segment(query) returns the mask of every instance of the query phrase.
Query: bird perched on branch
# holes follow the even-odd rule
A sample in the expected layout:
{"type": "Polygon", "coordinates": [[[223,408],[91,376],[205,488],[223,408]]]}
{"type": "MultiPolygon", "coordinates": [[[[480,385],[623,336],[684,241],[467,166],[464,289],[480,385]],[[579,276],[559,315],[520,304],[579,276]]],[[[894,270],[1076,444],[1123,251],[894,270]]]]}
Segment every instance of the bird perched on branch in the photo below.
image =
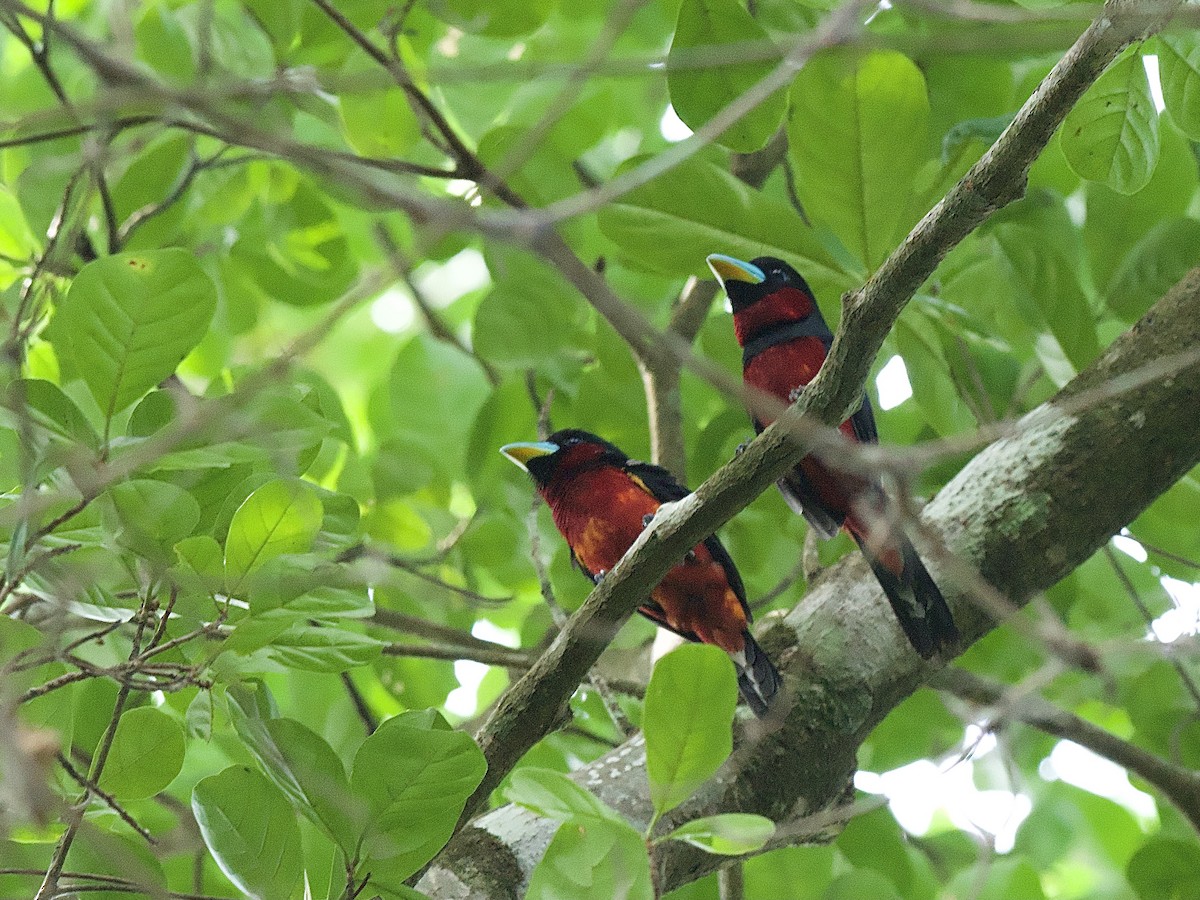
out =
{"type": "MultiPolygon", "coordinates": [[[[810,454],[777,483],[787,503],[826,539],[835,536],[843,526],[859,545],[883,589],[907,638],[924,659],[955,644],[960,637],[945,599],[908,538],[886,512],[886,498],[879,480],[836,470],[810,454]]],[[[833,338],[807,283],[792,267],[777,258],[761,257],[748,263],[719,253],[707,257],[708,264],[726,290],[732,306],[736,337],[743,350],[743,375],[745,383],[786,403],[793,403],[822,367],[833,338]]],[[[864,395],[861,405],[839,428],[846,437],[856,442],[877,442],[878,436],[870,400],[864,395]]],[[[754,426],[759,433],[773,420],[755,417],[754,426]]]]}
{"type": "MultiPolygon", "coordinates": [[[[681,500],[690,493],[664,468],[632,460],[613,444],[585,431],[570,429],[557,432],[544,441],[506,444],[500,451],[532,476],[539,494],[547,501],[555,524],[568,543],[573,562],[597,584],[622,557],[663,504],[681,500]]],[[[638,611],[657,624],[689,640],[712,644],[726,651],[735,663],[741,694],[757,716],[764,716],[781,680],[777,671],[747,629],[751,620],[742,580],[730,556],[716,536],[711,536],[695,546],[680,563],[671,568],[638,611]]]]}

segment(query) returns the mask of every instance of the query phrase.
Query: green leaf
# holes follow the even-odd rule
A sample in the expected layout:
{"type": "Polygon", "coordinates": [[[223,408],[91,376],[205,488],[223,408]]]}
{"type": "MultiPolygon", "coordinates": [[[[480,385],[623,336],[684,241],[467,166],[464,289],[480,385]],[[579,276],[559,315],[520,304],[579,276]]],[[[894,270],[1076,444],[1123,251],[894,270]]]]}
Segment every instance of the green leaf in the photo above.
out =
{"type": "Polygon", "coordinates": [[[1180,900],[1194,900],[1200,896],[1200,852],[1195,843],[1165,838],[1150,838],[1134,855],[1127,866],[1127,877],[1140,898],[1144,900],[1166,900],[1171,897],[1180,900]]]}
{"type": "Polygon", "coordinates": [[[1164,220],[1185,216],[1200,179],[1191,142],[1174,128],[1162,128],[1160,132],[1160,158],[1148,185],[1132,197],[1121,194],[1098,182],[1089,182],[1084,185],[1086,205],[1083,235],[1094,283],[1103,290],[1109,285],[1117,267],[1126,257],[1131,247],[1153,227],[1164,220]]]}
{"type": "Polygon", "coordinates": [[[297,808],[322,829],[348,856],[352,855],[358,831],[354,823],[362,821],[361,802],[352,796],[342,762],[326,741],[301,723],[289,718],[261,718],[257,708],[236,692],[230,691],[230,714],[237,732],[270,779],[297,808]]]}
{"type": "MultiPolygon", "coordinates": [[[[361,746],[355,759],[351,782],[354,794],[369,803],[371,818],[364,845],[371,858],[386,864],[391,877],[402,880],[430,859],[447,841],[466,801],[481,782],[487,767],[482,753],[468,734],[423,724],[420,714],[395,717],[384,722],[361,746]]],[[[436,722],[432,715],[426,721],[436,722]]]]}
{"type": "Polygon", "coordinates": [[[1047,326],[1075,370],[1080,372],[1099,353],[1094,314],[1081,287],[1079,278],[1080,252],[1078,230],[1071,224],[1063,201],[1041,193],[1014,204],[995,220],[995,232],[1008,265],[1006,275],[1026,321],[1036,328],[1047,326]]]}
{"type": "Polygon", "coordinates": [[[174,372],[179,363],[203,336],[216,309],[216,289],[190,250],[175,248],[123,254],[98,259],[84,266],[76,276],[58,313],[64,346],[55,345],[57,353],[71,355],[95,399],[108,420],[174,372]]]}
{"type": "Polygon", "coordinates": [[[200,521],[201,511],[198,502],[183,489],[169,483],[145,479],[135,479],[115,485],[106,492],[115,512],[116,521],[111,524],[110,532],[122,544],[144,555],[170,560],[174,545],[190,535],[200,521]]]}
{"type": "Polygon", "coordinates": [[[591,818],[568,819],[562,824],[531,875],[526,900],[608,900],[619,897],[629,900],[650,900],[655,896],[651,880],[649,857],[642,837],[627,824],[591,818]]]}
{"type": "Polygon", "coordinates": [[[187,707],[185,718],[186,737],[207,742],[211,741],[213,732],[212,728],[213,708],[212,691],[207,689],[200,689],[187,707]]]}
{"type": "Polygon", "coordinates": [[[25,409],[34,424],[44,429],[54,438],[69,442],[75,442],[90,448],[97,448],[100,442],[97,434],[74,401],[52,382],[41,379],[21,379],[13,379],[4,395],[4,405],[13,410],[20,416],[25,409]]]}
{"type": "Polygon", "coordinates": [[[1109,308],[1124,320],[1131,322],[1139,318],[1170,288],[1200,262],[1200,221],[1188,218],[1163,220],[1130,249],[1114,275],[1108,291],[1107,301],[1109,308]]]}
{"type": "Polygon", "coordinates": [[[1175,124],[1192,140],[1200,140],[1200,38],[1195,31],[1181,31],[1175,33],[1159,35],[1155,40],[1164,102],[1175,124]]]}
{"type": "Polygon", "coordinates": [[[99,786],[121,800],[134,800],[152,796],[166,788],[180,772],[184,761],[185,745],[183,729],[175,719],[155,707],[141,707],[125,711],[120,718],[109,755],[99,780],[99,786]]]}
{"type": "Polygon", "coordinates": [[[535,767],[522,767],[512,773],[505,794],[510,801],[520,804],[540,815],[564,821],[572,818],[622,821],[618,814],[592,793],[581,786],[564,773],[535,767]]]}
{"type": "Polygon", "coordinates": [[[647,750],[647,765],[652,801],[657,815],[661,815],[685,800],[720,767],[732,750],[731,724],[737,696],[734,668],[727,654],[718,648],[703,643],[680,646],[656,663],[646,694],[643,725],[647,750]]]}
{"type": "MultiPolygon", "coordinates": [[[[721,252],[748,260],[764,254],[780,257],[797,267],[811,283],[849,287],[849,281],[812,231],[789,204],[745,185],[725,170],[702,159],[690,159],[598,211],[600,230],[631,259],[651,271],[678,276],[695,275],[710,277],[703,258],[710,252],[721,252]]],[[[639,157],[628,162],[618,171],[628,170],[645,161],[639,157]]]]}
{"type": "Polygon", "coordinates": [[[374,638],[332,626],[295,625],[270,639],[269,654],[272,659],[289,668],[332,674],[368,664],[379,658],[385,644],[374,638]]]}
{"type": "Polygon", "coordinates": [[[230,250],[231,259],[269,298],[295,306],[311,306],[330,302],[349,288],[357,271],[357,263],[338,217],[323,196],[305,182],[285,202],[267,196],[253,213],[244,218],[238,229],[238,240],[230,250]]]}
{"type": "MultiPolygon", "coordinates": [[[[346,91],[341,94],[339,106],[343,129],[348,143],[361,155],[371,157],[393,157],[402,154],[413,146],[421,137],[420,124],[404,91],[397,86],[385,84],[379,88],[367,87],[346,91]]],[[[376,62],[368,57],[364,51],[357,49],[350,56],[342,71],[342,77],[366,84],[367,76],[386,77],[376,62]]],[[[399,46],[412,61],[407,39],[401,36],[398,42],[399,46]]]]}
{"type": "Polygon", "coordinates": [[[488,260],[496,286],[484,298],[476,312],[473,332],[475,349],[484,358],[509,369],[522,371],[535,367],[549,378],[566,367],[558,358],[578,356],[580,346],[586,339],[582,327],[587,315],[585,306],[575,290],[558,273],[528,254],[504,248],[489,253],[488,260]]]}
{"type": "Polygon", "coordinates": [[[205,843],[221,870],[237,888],[255,900],[286,900],[300,879],[303,860],[299,829],[294,812],[282,794],[264,777],[246,766],[231,766],[219,774],[202,779],[192,792],[192,808],[205,843]]]}
{"type": "Polygon", "coordinates": [[[299,479],[279,479],[262,485],[247,497],[234,514],[226,541],[225,556],[226,575],[232,589],[236,589],[245,575],[255,570],[271,559],[286,553],[300,553],[310,549],[322,522],[323,508],[313,489],[299,479]]]}
{"type": "Polygon", "coordinates": [[[1092,85],[1067,115],[1061,127],[1061,146],[1071,168],[1083,178],[1104,183],[1121,194],[1134,194],[1148,183],[1157,163],[1159,154],[1158,119],[1140,53],[1130,50],[1109,67],[1092,85]]]}
{"type": "Polygon", "coordinates": [[[224,570],[223,553],[218,543],[209,535],[205,534],[185,538],[174,546],[177,563],[173,570],[174,575],[185,588],[194,592],[204,594],[214,594],[221,590],[224,583],[224,570]]]}
{"type": "MultiPolygon", "coordinates": [[[[694,130],[708,122],[714,115],[743,94],[775,69],[773,60],[739,64],[736,52],[726,50],[723,61],[707,66],[684,66],[681,61],[698,51],[717,53],[724,47],[755,41],[770,45],[769,35],[737,0],[684,0],[681,6],[667,64],[667,81],[672,104],[681,120],[694,130]]],[[[777,130],[786,107],[786,95],[779,89],[722,133],[716,140],[734,151],[748,153],[760,149],[777,130]]]]}
{"type": "Polygon", "coordinates": [[[829,229],[871,271],[894,249],[917,171],[925,159],[929,104],[924,78],[914,62],[896,51],[876,51],[865,55],[844,51],[827,51],[814,56],[803,68],[792,87],[788,130],[791,156],[796,168],[796,191],[812,221],[829,229]]]}
{"type": "Polygon", "coordinates": [[[727,813],[692,820],[668,834],[664,839],[680,840],[713,854],[724,855],[740,855],[761,849],[775,832],[775,825],[771,820],[759,815],[738,813],[727,813]]]}

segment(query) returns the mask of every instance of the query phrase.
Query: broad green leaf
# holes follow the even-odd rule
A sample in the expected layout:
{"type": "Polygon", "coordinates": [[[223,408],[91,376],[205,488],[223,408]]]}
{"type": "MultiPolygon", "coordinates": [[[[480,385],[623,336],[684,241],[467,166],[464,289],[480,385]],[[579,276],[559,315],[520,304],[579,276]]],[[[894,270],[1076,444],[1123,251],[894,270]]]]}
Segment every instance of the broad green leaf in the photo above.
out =
{"type": "Polygon", "coordinates": [[[4,405],[16,412],[18,416],[27,413],[34,424],[44,429],[54,438],[69,442],[76,442],[93,449],[99,445],[99,437],[74,401],[56,385],[43,379],[13,379],[4,396],[4,405]]]}
{"type": "Polygon", "coordinates": [[[203,337],[217,304],[214,284],[189,250],[173,248],[110,256],[88,263],[77,274],[57,315],[61,319],[59,336],[67,345],[54,347],[59,354],[71,355],[101,410],[109,419],[174,372],[179,363],[203,337]]]}
{"type": "Polygon", "coordinates": [[[1124,194],[1136,193],[1148,183],[1157,163],[1159,154],[1158,119],[1140,53],[1130,49],[1097,79],[1067,115],[1061,127],[1061,146],[1072,169],[1083,178],[1103,182],[1114,190],[1124,194]]]}
{"type": "MultiPolygon", "coordinates": [[[[178,185],[187,186],[183,179],[189,160],[192,139],[184,134],[168,132],[164,137],[152,142],[137,156],[112,188],[112,201],[117,220],[124,226],[132,224],[147,210],[155,209],[178,185]]],[[[160,246],[175,236],[179,224],[185,220],[188,208],[186,199],[164,208],[158,215],[143,219],[124,246],[125,250],[140,250],[160,246]]]]}
{"type": "Polygon", "coordinates": [[[727,813],[692,820],[667,835],[664,839],[679,840],[711,853],[721,855],[740,855],[761,849],[774,833],[775,825],[771,820],[759,815],[739,813],[727,813]]]}
{"type": "Polygon", "coordinates": [[[187,35],[174,10],[163,4],[150,4],[142,7],[134,28],[137,56],[169,80],[179,83],[186,83],[194,77],[196,68],[191,46],[187,35]]]}
{"type": "MultiPolygon", "coordinates": [[[[348,143],[361,155],[371,157],[392,157],[402,154],[421,138],[421,127],[405,92],[389,79],[378,87],[349,89],[341,94],[340,111],[343,129],[348,143]]],[[[364,51],[356,49],[350,56],[342,72],[342,76],[366,85],[368,76],[373,76],[376,82],[385,75],[376,62],[368,57],[364,51]]],[[[408,40],[400,35],[397,45],[407,52],[408,40]]]]}
{"type": "Polygon", "coordinates": [[[1166,219],[1155,227],[1130,249],[1121,265],[1114,274],[1108,290],[1107,305],[1125,321],[1134,321],[1147,311],[1163,294],[1200,262],[1200,221],[1188,218],[1166,219]]]}
{"type": "Polygon", "coordinates": [[[213,594],[221,590],[224,583],[224,568],[223,553],[219,544],[210,535],[204,534],[186,538],[175,545],[177,564],[173,569],[174,575],[184,587],[198,593],[213,594]]]}
{"type": "Polygon", "coordinates": [[[205,843],[221,870],[239,890],[255,900],[286,900],[300,879],[303,861],[299,830],[294,811],[280,792],[264,777],[246,766],[231,766],[219,774],[198,781],[192,793],[192,809],[205,843]]]}
{"type": "Polygon", "coordinates": [[[184,762],[185,744],[183,729],[175,719],[155,707],[141,707],[125,711],[120,718],[109,755],[99,780],[99,786],[121,800],[134,800],[152,796],[167,787],[179,773],[184,762]]]}
{"type": "Polygon", "coordinates": [[[287,304],[304,307],[331,302],[349,288],[357,271],[357,264],[341,222],[324,196],[304,182],[285,202],[266,196],[239,224],[237,241],[230,250],[231,261],[269,298],[287,304]]]}
{"type": "Polygon", "coordinates": [[[720,767],[732,750],[731,724],[737,697],[736,679],[732,662],[724,651],[710,645],[689,644],[680,647],[657,661],[646,693],[643,726],[646,744],[651,797],[656,813],[660,815],[684,801],[720,767]]]}
{"type": "Polygon", "coordinates": [[[352,855],[357,835],[355,822],[363,819],[356,800],[350,793],[349,783],[340,760],[326,741],[301,723],[289,718],[261,718],[252,703],[243,706],[244,698],[231,691],[230,708],[235,728],[268,777],[298,809],[327,833],[348,855],[352,855]]]}
{"type": "Polygon", "coordinates": [[[585,819],[605,819],[613,821],[622,821],[618,814],[592,793],[561,772],[533,767],[522,767],[512,773],[505,795],[511,801],[519,804],[543,816],[564,821],[572,818],[585,819]]]}
{"type": "Polygon", "coordinates": [[[269,656],[286,667],[309,671],[327,673],[337,673],[368,664],[379,658],[385,644],[374,638],[334,626],[322,627],[307,625],[296,625],[270,639],[269,656]]]}
{"type": "Polygon", "coordinates": [[[1200,38],[1195,31],[1180,31],[1175,33],[1159,35],[1155,41],[1164,103],[1176,125],[1193,140],[1200,140],[1200,38]]]}
{"type": "Polygon", "coordinates": [[[1127,876],[1141,900],[1164,900],[1169,897],[1190,900],[1200,896],[1200,852],[1195,843],[1165,838],[1151,838],[1136,852],[1128,864],[1127,876]]]}
{"type": "Polygon", "coordinates": [[[650,900],[655,896],[651,880],[649,857],[642,837],[628,824],[592,818],[569,819],[562,824],[531,875],[526,900],[608,900],[619,897],[629,900],[650,900]]]}
{"type": "Polygon", "coordinates": [[[190,535],[200,521],[201,512],[198,502],[184,490],[170,483],[146,479],[135,479],[114,485],[107,493],[116,514],[110,531],[122,545],[144,555],[170,559],[173,546],[190,535]]]}
{"type": "MultiPolygon", "coordinates": [[[[789,203],[744,185],[722,168],[702,159],[691,159],[599,210],[600,230],[640,266],[655,272],[678,276],[693,275],[711,277],[703,260],[708,253],[721,252],[747,260],[763,255],[777,256],[793,264],[820,291],[822,286],[848,287],[851,282],[789,203]]],[[[634,158],[623,168],[630,169],[646,159],[634,158]]]]}
{"type": "Polygon", "coordinates": [[[1080,285],[1079,275],[1081,250],[1078,231],[1071,223],[1062,200],[1044,194],[1027,198],[996,217],[995,232],[1008,267],[1004,270],[1025,320],[1036,328],[1047,326],[1076,372],[1082,370],[1099,353],[1094,314],[1080,285]]]}
{"type": "Polygon", "coordinates": [[[433,471],[447,477],[460,473],[465,444],[473,418],[490,390],[485,377],[476,361],[442,342],[422,335],[411,339],[399,352],[389,375],[387,415],[400,436],[405,439],[415,460],[428,463],[433,471]]]}
{"type": "Polygon", "coordinates": [[[577,292],[559,274],[528,254],[499,247],[487,257],[495,285],[477,308],[473,332],[475,349],[485,358],[508,369],[524,371],[534,367],[548,377],[561,376],[566,367],[559,357],[577,357],[586,337],[582,327],[587,315],[585,305],[577,292]]]}
{"type": "Polygon", "coordinates": [[[1084,184],[1086,208],[1083,236],[1094,284],[1102,290],[1107,288],[1115,271],[1135,243],[1162,221],[1187,215],[1188,207],[1200,181],[1200,175],[1190,141],[1175,128],[1160,128],[1160,159],[1148,184],[1135,195],[1126,196],[1097,181],[1084,184]]]}
{"type": "Polygon", "coordinates": [[[904,360],[914,399],[920,408],[925,420],[939,435],[948,436],[971,428],[976,423],[965,406],[951,377],[946,359],[936,335],[934,323],[918,313],[905,316],[897,324],[891,336],[904,360]]]}
{"type": "Polygon", "coordinates": [[[465,803],[482,779],[487,767],[482,753],[468,734],[423,724],[420,718],[409,715],[387,720],[364,742],[356,755],[351,780],[352,792],[370,805],[371,818],[363,847],[372,859],[386,863],[391,876],[402,880],[430,859],[446,843],[465,803]]]}
{"type": "Polygon", "coordinates": [[[885,258],[900,239],[899,228],[912,189],[914,176],[925,159],[929,104],[924,78],[914,62],[896,51],[876,51],[865,55],[840,50],[819,53],[806,64],[792,86],[788,131],[791,157],[796,167],[796,192],[814,224],[830,228],[855,257],[871,271],[885,258]]]}
{"type": "MultiPolygon", "coordinates": [[[[709,66],[688,66],[679,64],[690,54],[700,51],[713,53],[730,44],[740,45],[757,40],[770,46],[770,38],[763,28],[737,0],[682,0],[667,65],[667,81],[673,107],[682,120],[695,131],[775,69],[775,61],[738,62],[736,52],[726,52],[725,60],[709,66]]],[[[736,152],[748,153],[760,149],[777,130],[786,107],[786,95],[779,89],[722,133],[716,140],[736,152]]]]}
{"type": "Polygon", "coordinates": [[[310,548],[320,527],[323,515],[322,504],[311,487],[297,479],[282,479],[266,483],[249,495],[236,511],[230,524],[225,550],[226,575],[233,590],[244,577],[270,560],[283,554],[304,552],[310,548]]]}
{"type": "Polygon", "coordinates": [[[913,855],[896,820],[888,809],[882,808],[851,819],[838,839],[838,848],[853,865],[861,869],[871,869],[886,877],[900,894],[907,895],[913,887],[914,869],[913,855]]]}

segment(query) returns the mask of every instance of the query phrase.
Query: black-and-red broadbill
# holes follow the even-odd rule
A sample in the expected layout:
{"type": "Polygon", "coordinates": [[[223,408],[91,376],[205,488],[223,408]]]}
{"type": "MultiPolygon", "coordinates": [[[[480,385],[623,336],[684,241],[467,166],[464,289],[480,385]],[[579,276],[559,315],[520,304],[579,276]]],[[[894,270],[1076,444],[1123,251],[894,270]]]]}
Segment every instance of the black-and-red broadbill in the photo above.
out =
{"type": "MultiPolygon", "coordinates": [[[[786,500],[822,537],[831,538],[844,527],[855,539],[870,564],[912,646],[924,659],[953,646],[960,636],[944,597],[907,537],[886,517],[884,492],[878,480],[838,471],[810,454],[777,483],[786,500]]],[[[834,339],[804,278],[786,263],[770,256],[746,262],[719,253],[708,256],[709,266],[723,285],[731,303],[737,340],[743,349],[743,378],[747,384],[788,404],[818,374],[834,339]]],[[[866,443],[879,440],[870,400],[865,395],[860,406],[839,428],[850,440],[866,443]]],[[[754,417],[755,430],[760,431],[772,421],[754,417]]]]}
{"type": "MultiPolygon", "coordinates": [[[[572,429],[556,432],[545,441],[507,444],[500,451],[528,473],[551,510],[554,523],[569,545],[573,562],[596,583],[620,560],[662,504],[680,500],[689,494],[665,468],[632,460],[616,446],[588,432],[572,429]]],[[[780,686],[780,675],[748,630],[751,619],[743,583],[732,560],[716,535],[696,545],[680,563],[671,568],[638,609],[645,617],[687,639],[712,644],[726,651],[736,666],[741,694],[756,715],[763,716],[780,686]]]]}

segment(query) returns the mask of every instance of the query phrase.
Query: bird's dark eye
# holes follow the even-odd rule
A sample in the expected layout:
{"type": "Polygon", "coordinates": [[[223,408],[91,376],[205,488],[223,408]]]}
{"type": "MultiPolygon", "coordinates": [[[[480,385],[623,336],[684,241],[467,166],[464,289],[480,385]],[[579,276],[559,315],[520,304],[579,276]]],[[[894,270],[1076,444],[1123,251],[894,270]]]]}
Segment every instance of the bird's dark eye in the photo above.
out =
{"type": "Polygon", "coordinates": [[[580,438],[576,437],[569,437],[563,442],[563,446],[571,446],[580,443],[580,438]]]}
{"type": "Polygon", "coordinates": [[[770,270],[769,275],[772,277],[784,278],[784,273],[782,269],[778,268],[773,268],[775,269],[770,270]]]}

